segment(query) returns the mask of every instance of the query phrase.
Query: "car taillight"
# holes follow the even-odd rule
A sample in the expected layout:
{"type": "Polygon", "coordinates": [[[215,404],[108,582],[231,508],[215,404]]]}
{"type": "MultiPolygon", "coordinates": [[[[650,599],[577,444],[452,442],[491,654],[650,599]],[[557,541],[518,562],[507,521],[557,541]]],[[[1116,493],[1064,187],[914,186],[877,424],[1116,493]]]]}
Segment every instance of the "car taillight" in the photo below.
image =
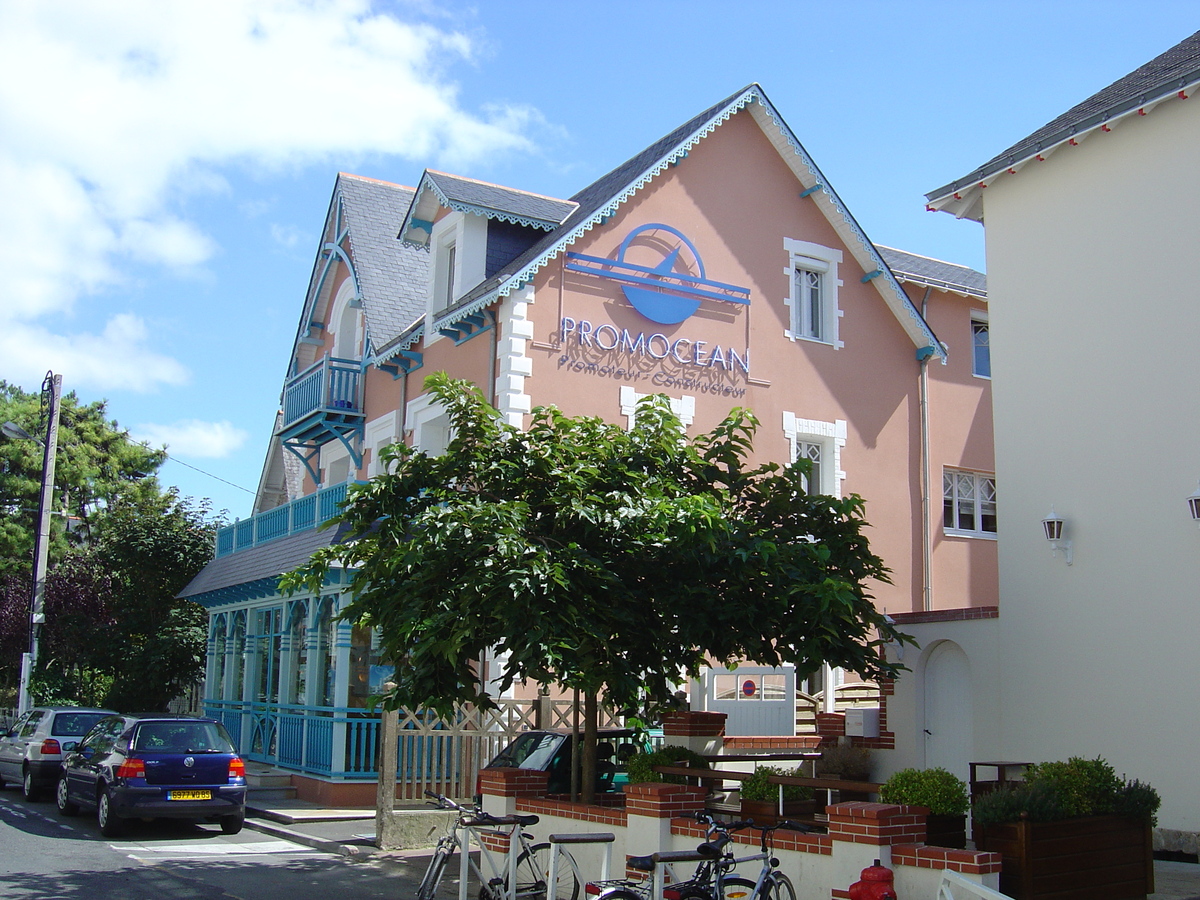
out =
{"type": "Polygon", "coordinates": [[[240,757],[234,756],[229,763],[228,777],[231,781],[237,778],[245,778],[245,763],[240,757]]]}
{"type": "Polygon", "coordinates": [[[138,758],[128,758],[119,766],[116,772],[117,777],[126,778],[145,778],[145,764],[143,760],[138,758]]]}
{"type": "Polygon", "coordinates": [[[61,753],[61,748],[59,742],[51,738],[43,740],[40,749],[40,753],[44,755],[51,754],[57,754],[61,753]]]}

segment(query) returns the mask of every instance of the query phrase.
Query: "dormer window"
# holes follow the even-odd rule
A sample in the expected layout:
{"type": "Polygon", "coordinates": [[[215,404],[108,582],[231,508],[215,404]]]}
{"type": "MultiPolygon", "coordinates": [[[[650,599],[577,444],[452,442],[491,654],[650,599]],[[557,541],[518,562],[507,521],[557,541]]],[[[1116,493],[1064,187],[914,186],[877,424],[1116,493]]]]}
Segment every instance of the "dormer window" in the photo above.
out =
{"type": "Polygon", "coordinates": [[[431,280],[429,285],[430,311],[435,317],[453,306],[469,290],[484,279],[484,263],[486,254],[487,220],[480,215],[468,215],[458,212],[449,212],[434,223],[430,244],[432,256],[429,269],[431,280]]]}

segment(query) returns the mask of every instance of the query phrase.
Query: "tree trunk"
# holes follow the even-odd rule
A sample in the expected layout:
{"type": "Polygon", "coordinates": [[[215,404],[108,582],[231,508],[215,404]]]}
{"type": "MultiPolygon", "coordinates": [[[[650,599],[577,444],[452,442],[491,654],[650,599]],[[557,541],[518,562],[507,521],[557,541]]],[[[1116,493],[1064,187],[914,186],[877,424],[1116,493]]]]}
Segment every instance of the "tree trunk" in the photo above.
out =
{"type": "Polygon", "coordinates": [[[599,704],[595,693],[589,690],[584,697],[584,735],[582,759],[582,802],[589,804],[594,803],[596,793],[598,721],[599,704]]]}

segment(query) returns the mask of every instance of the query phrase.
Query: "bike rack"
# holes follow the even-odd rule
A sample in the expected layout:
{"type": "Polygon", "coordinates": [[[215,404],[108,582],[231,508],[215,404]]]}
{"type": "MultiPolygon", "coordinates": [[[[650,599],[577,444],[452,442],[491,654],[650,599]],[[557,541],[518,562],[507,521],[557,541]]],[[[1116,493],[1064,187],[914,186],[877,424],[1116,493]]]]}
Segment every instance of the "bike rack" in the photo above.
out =
{"type": "Polygon", "coordinates": [[[692,862],[712,858],[705,854],[695,851],[661,851],[651,854],[650,858],[655,864],[653,878],[653,887],[652,898],[661,898],[665,889],[665,868],[677,862],[692,862]]]}
{"type": "Polygon", "coordinates": [[[556,884],[560,846],[576,844],[604,844],[604,856],[601,869],[601,881],[608,880],[611,863],[612,845],[616,836],[610,832],[598,832],[596,833],[566,833],[549,835],[549,842],[551,846],[551,854],[547,878],[546,900],[558,900],[550,896],[551,886],[556,884]]]}

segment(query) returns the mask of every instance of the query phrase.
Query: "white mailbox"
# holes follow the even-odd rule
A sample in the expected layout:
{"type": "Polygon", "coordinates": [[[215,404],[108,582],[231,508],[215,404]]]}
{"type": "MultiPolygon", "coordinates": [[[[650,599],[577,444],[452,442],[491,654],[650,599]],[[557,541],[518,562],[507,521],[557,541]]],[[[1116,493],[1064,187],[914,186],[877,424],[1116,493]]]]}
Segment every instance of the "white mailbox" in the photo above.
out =
{"type": "Polygon", "coordinates": [[[880,707],[859,707],[845,709],[845,734],[848,736],[870,738],[878,738],[880,733],[880,707]]]}

